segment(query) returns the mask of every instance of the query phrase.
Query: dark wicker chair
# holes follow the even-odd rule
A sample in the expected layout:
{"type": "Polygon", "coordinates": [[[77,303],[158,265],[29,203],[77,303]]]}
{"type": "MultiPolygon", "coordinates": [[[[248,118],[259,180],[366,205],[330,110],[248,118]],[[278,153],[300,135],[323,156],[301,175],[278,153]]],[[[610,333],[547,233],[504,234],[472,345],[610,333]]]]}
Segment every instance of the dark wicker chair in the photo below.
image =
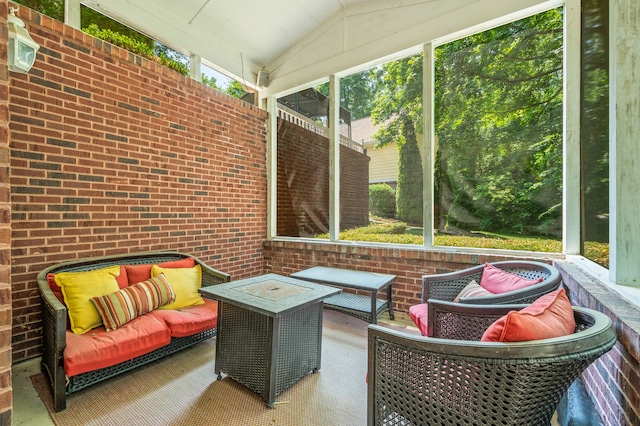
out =
{"type": "MultiPolygon", "coordinates": [[[[40,290],[42,303],[43,337],[43,352],[41,364],[42,369],[47,375],[52,385],[55,411],[60,411],[66,407],[66,395],[96,383],[150,362],[215,336],[216,329],[207,330],[192,336],[173,338],[170,344],[142,356],[108,367],[70,377],[66,376],[63,363],[63,355],[66,344],[67,309],[56,297],[48,285],[46,276],[50,273],[87,271],[115,265],[159,263],[178,260],[192,256],[183,253],[170,251],[113,255],[75,260],[53,265],[41,271],[37,276],[37,282],[40,290]]],[[[194,258],[202,268],[202,287],[230,281],[230,276],[214,269],[194,258]]]]}
{"type": "MultiPolygon", "coordinates": [[[[460,298],[459,303],[466,304],[488,305],[501,304],[520,304],[531,303],[541,296],[557,289],[561,283],[561,278],[559,272],[554,266],[540,262],[528,261],[503,261],[491,263],[496,267],[527,279],[544,278],[541,282],[518,290],[489,296],[484,296],[460,298]]],[[[478,265],[473,267],[450,273],[428,275],[422,276],[422,291],[421,304],[411,308],[411,312],[424,312],[427,304],[427,300],[431,299],[452,302],[460,292],[471,280],[475,280],[479,285],[485,265],[478,265]]],[[[413,319],[421,330],[425,328],[418,323],[419,319],[413,319]]],[[[433,336],[429,331],[426,335],[433,336]]]]}
{"type": "MultiPolygon", "coordinates": [[[[531,303],[539,297],[557,289],[561,282],[560,274],[554,266],[545,263],[530,261],[503,261],[491,263],[496,267],[527,279],[543,278],[542,282],[514,291],[488,296],[461,298],[459,303],[468,303],[481,305],[531,303]]],[[[480,285],[484,265],[478,265],[473,267],[449,273],[422,276],[422,303],[426,303],[427,299],[436,299],[446,301],[452,301],[471,280],[475,280],[480,285]]]]}
{"type": "Polygon", "coordinates": [[[430,300],[430,319],[435,337],[412,335],[373,325],[369,325],[368,374],[368,425],[504,425],[531,426],[548,425],[561,398],[571,384],[590,363],[609,350],[615,344],[616,336],[610,319],[602,313],[585,308],[573,307],[577,326],[574,334],[558,338],[515,343],[492,343],[467,340],[478,339],[490,324],[510,310],[519,309],[527,305],[478,306],[430,300]]]}

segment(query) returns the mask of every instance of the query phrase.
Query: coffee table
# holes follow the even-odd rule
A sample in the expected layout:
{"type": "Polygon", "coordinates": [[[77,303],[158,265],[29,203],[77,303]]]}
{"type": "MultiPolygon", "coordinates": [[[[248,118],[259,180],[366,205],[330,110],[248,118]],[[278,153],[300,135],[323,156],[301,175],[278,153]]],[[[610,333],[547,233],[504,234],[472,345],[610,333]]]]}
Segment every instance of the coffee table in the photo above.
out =
{"type": "Polygon", "coordinates": [[[343,292],[325,300],[325,308],[337,310],[367,321],[373,324],[377,324],[377,318],[384,310],[388,310],[390,319],[394,319],[392,296],[392,287],[395,279],[395,275],[320,266],[316,266],[289,275],[296,278],[312,282],[337,286],[368,292],[369,296],[343,292]],[[377,299],[377,293],[386,289],[386,299],[377,299]]]}
{"type": "Polygon", "coordinates": [[[269,407],[274,406],[276,396],[310,372],[316,372],[320,369],[321,353],[323,299],[339,293],[340,289],[316,284],[274,274],[260,276],[201,288],[200,293],[205,297],[218,300],[218,317],[215,364],[215,373],[222,379],[222,372],[262,396],[269,407]]]}

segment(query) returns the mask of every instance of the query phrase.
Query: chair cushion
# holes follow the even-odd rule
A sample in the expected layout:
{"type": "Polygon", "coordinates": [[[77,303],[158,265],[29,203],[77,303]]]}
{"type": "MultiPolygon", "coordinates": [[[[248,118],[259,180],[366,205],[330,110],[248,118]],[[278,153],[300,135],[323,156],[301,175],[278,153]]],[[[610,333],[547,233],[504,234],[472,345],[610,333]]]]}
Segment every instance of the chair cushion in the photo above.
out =
{"type": "Polygon", "coordinates": [[[409,308],[409,313],[411,318],[416,325],[424,336],[427,336],[428,327],[428,306],[427,302],[422,304],[414,305],[409,308]]]}
{"type": "Polygon", "coordinates": [[[518,275],[504,271],[496,267],[489,263],[486,263],[481,278],[480,285],[487,290],[495,294],[503,293],[520,289],[543,281],[542,277],[531,281],[518,275]]]}
{"type": "Polygon", "coordinates": [[[178,309],[190,306],[203,304],[204,302],[198,291],[202,283],[202,273],[201,266],[197,265],[191,268],[163,268],[155,264],[152,268],[152,277],[163,273],[172,287],[176,295],[175,301],[169,304],[160,307],[159,309],[178,309]]]}
{"type": "Polygon", "coordinates": [[[573,309],[563,287],[555,291],[542,296],[528,306],[519,311],[512,311],[495,322],[486,330],[480,340],[488,342],[512,342],[536,340],[565,336],[573,333],[576,326],[573,309]]]}
{"type": "Polygon", "coordinates": [[[98,327],[83,335],[78,335],[68,331],[66,332],[67,345],[63,353],[65,373],[69,376],[73,376],[98,369],[108,367],[138,357],[168,344],[171,339],[169,330],[164,322],[149,315],[143,315],[111,332],[107,332],[104,327],[98,327]]]}
{"type": "Polygon", "coordinates": [[[489,296],[495,294],[487,290],[481,286],[474,280],[473,280],[466,285],[454,299],[453,301],[457,303],[459,302],[460,298],[474,297],[489,296]]]}
{"type": "Polygon", "coordinates": [[[102,296],[119,290],[119,286],[116,278],[120,273],[120,266],[116,265],[115,266],[82,272],[62,272],[55,275],[56,284],[61,288],[66,306],[68,307],[68,313],[72,331],[77,334],[82,334],[102,324],[102,320],[97,310],[91,301],[91,297],[102,296]]]}
{"type": "Polygon", "coordinates": [[[170,330],[171,337],[186,337],[213,328],[217,327],[218,306],[218,302],[204,298],[204,304],[192,306],[177,310],[155,310],[148,314],[164,321],[170,330]]]}
{"type": "MultiPolygon", "coordinates": [[[[136,283],[148,280],[151,276],[151,271],[153,264],[143,264],[139,265],[125,265],[129,283],[136,283]]],[[[188,257],[183,259],[172,261],[162,262],[157,265],[163,268],[190,268],[195,266],[195,262],[194,258],[188,257]]]]}
{"type": "Polygon", "coordinates": [[[107,295],[95,297],[91,299],[100,315],[107,332],[114,330],[137,317],[158,308],[175,300],[175,293],[163,274],[159,275],[142,282],[134,284],[118,291],[107,295]]]}

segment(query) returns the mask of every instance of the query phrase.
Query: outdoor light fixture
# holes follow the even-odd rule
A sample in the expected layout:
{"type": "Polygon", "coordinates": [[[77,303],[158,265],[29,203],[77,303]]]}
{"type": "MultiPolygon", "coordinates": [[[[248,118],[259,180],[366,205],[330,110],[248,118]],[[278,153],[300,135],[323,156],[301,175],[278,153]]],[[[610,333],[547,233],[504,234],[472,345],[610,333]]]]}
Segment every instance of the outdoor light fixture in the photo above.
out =
{"type": "Polygon", "coordinates": [[[40,46],[31,38],[25,27],[24,22],[14,15],[18,8],[10,6],[10,13],[7,18],[8,36],[8,67],[10,71],[21,73],[26,73],[30,70],[34,63],[36,58],[36,53],[40,46]]]}

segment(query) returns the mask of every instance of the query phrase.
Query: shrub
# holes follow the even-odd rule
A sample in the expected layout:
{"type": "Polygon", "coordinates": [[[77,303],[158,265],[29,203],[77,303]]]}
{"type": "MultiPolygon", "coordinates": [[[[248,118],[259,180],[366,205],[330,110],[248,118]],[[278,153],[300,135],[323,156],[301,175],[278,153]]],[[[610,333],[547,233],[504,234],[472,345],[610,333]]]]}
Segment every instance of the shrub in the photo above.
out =
{"type": "Polygon", "coordinates": [[[389,184],[374,184],[369,186],[369,210],[373,215],[385,218],[394,218],[396,213],[396,196],[395,191],[389,184]]]}
{"type": "Polygon", "coordinates": [[[152,47],[145,43],[134,39],[130,37],[108,29],[100,29],[96,24],[91,24],[82,31],[96,38],[103,40],[120,47],[133,53],[153,61],[158,62],[167,67],[184,75],[189,75],[189,66],[171,58],[164,54],[157,55],[152,47]]]}

